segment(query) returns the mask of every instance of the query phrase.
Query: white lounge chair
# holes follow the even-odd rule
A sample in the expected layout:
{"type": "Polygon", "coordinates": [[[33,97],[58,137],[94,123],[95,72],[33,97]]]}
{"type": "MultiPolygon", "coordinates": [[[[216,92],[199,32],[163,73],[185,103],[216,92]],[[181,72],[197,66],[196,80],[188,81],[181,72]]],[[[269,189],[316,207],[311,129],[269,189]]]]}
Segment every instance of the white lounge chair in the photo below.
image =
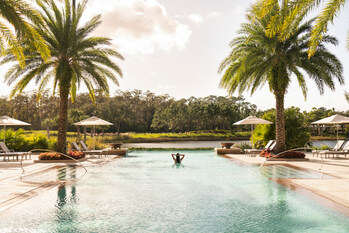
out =
{"type": "MultiPolygon", "coordinates": [[[[71,142],[72,148],[76,150],[80,151],[86,154],[87,155],[98,155],[100,159],[100,156],[104,154],[106,154],[101,150],[90,150],[86,149],[88,150],[83,149],[85,148],[81,149],[76,142],[71,142]]],[[[85,146],[87,149],[86,145],[85,146]]]]}
{"type": "Polygon", "coordinates": [[[343,140],[338,140],[336,144],[332,150],[312,150],[312,152],[313,158],[315,154],[317,157],[321,154],[325,155],[326,158],[328,153],[329,154],[330,154],[329,152],[339,151],[341,150],[343,146],[345,141],[343,140]],[[326,152],[327,154],[324,153],[326,152]]]}
{"type": "Polygon", "coordinates": [[[341,155],[345,155],[345,158],[348,153],[349,155],[349,141],[348,141],[338,150],[333,150],[325,151],[321,151],[320,154],[322,156],[324,155],[326,159],[329,155],[333,155],[334,158],[335,154],[338,158],[341,155]]]}
{"type": "Polygon", "coordinates": [[[246,148],[245,153],[251,156],[255,156],[260,153],[264,150],[273,150],[275,148],[276,142],[275,140],[270,140],[266,145],[264,148],[265,149],[247,149],[246,148]]]}
{"type": "Polygon", "coordinates": [[[0,157],[3,157],[5,162],[7,157],[9,161],[12,156],[14,161],[16,157],[17,162],[21,156],[22,160],[25,155],[26,160],[28,155],[31,159],[31,153],[25,152],[16,152],[10,151],[4,142],[0,142],[0,148],[1,146],[2,153],[0,153],[0,157]]]}

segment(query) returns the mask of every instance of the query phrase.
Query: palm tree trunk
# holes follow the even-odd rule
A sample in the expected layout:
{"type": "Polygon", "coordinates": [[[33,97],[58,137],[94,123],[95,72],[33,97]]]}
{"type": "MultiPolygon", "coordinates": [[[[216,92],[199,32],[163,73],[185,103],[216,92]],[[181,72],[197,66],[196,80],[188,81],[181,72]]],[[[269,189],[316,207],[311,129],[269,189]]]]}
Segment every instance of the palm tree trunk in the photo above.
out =
{"type": "Polygon", "coordinates": [[[284,106],[284,100],[285,92],[283,91],[275,91],[276,105],[276,121],[275,125],[276,131],[276,141],[275,152],[278,153],[286,150],[286,142],[285,125],[284,106]]]}
{"type": "Polygon", "coordinates": [[[64,153],[65,155],[66,151],[66,134],[67,128],[68,108],[68,107],[69,87],[62,85],[59,90],[60,94],[59,116],[58,127],[58,133],[57,148],[57,152],[64,153]]]}

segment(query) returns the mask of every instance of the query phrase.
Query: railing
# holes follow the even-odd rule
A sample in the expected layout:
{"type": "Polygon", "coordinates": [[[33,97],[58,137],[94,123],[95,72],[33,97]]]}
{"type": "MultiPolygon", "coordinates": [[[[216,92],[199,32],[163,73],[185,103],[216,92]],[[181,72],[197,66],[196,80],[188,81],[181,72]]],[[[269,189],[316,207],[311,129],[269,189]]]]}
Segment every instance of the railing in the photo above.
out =
{"type": "MultiPolygon", "coordinates": [[[[309,146],[310,141],[309,141],[305,143],[304,147],[297,148],[284,151],[274,155],[269,158],[268,158],[260,165],[259,169],[263,167],[267,161],[269,161],[271,159],[275,158],[277,156],[281,157],[279,156],[281,155],[291,151],[303,150],[307,151],[305,150],[309,149],[308,144],[309,146]]],[[[321,166],[319,169],[320,171],[322,167],[322,163],[321,166]]]]}

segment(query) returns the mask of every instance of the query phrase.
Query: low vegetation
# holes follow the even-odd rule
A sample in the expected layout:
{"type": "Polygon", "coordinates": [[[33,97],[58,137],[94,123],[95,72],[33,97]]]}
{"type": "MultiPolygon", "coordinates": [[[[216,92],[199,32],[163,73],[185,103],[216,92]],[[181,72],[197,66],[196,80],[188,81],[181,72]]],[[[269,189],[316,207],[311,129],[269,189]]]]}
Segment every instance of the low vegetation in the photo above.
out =
{"type": "Polygon", "coordinates": [[[39,156],[39,160],[71,160],[71,158],[76,159],[81,159],[85,157],[85,154],[79,151],[69,151],[68,154],[69,157],[63,155],[59,153],[54,152],[42,153],[39,156]]]}
{"type": "MultiPolygon", "coordinates": [[[[285,119],[286,139],[287,137],[286,146],[287,149],[299,148],[304,147],[307,142],[310,141],[310,136],[309,129],[305,125],[305,119],[299,108],[292,107],[285,110],[285,119]]],[[[269,140],[275,139],[275,124],[268,125],[258,125],[254,131],[253,136],[253,143],[260,141],[265,145],[269,140]]],[[[267,111],[263,116],[263,118],[271,122],[275,122],[275,111],[267,111]]]]}
{"type": "MultiPolygon", "coordinates": [[[[28,135],[24,134],[24,130],[22,129],[16,130],[16,131],[9,129],[10,130],[6,130],[6,144],[9,149],[12,149],[16,151],[29,151],[35,149],[46,149],[55,150],[56,146],[56,140],[54,139],[47,139],[47,136],[41,133],[32,133],[28,135]]],[[[4,130],[0,131],[0,138],[4,138],[4,130]]]]}

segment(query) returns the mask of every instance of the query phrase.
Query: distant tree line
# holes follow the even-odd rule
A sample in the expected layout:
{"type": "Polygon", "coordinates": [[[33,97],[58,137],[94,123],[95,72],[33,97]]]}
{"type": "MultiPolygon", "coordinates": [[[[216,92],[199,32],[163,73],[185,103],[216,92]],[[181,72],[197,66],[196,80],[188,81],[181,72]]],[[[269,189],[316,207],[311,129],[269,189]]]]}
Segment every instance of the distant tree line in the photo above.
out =
{"type": "MultiPolygon", "coordinates": [[[[73,123],[94,115],[115,124],[106,130],[110,132],[183,132],[197,130],[231,130],[233,123],[243,118],[257,113],[257,106],[246,101],[242,96],[238,97],[233,97],[211,96],[200,98],[191,97],[187,99],[176,100],[168,95],[157,95],[149,91],[144,92],[139,90],[131,91],[118,91],[113,97],[107,97],[97,92],[95,105],[90,100],[90,96],[86,93],[78,94],[73,103],[70,101],[68,116],[68,130],[76,130],[73,123]]],[[[59,104],[59,99],[46,91],[38,102],[36,94],[32,92],[19,95],[10,100],[6,97],[0,98],[0,115],[6,115],[32,124],[30,128],[36,130],[49,128],[56,129],[59,104]]]]}
{"type": "MultiPolygon", "coordinates": [[[[90,101],[90,96],[86,93],[78,94],[73,103],[70,101],[68,116],[68,130],[73,131],[77,131],[73,123],[94,115],[115,124],[104,130],[108,132],[118,133],[129,132],[183,132],[201,130],[250,130],[250,126],[236,128],[233,123],[242,119],[250,115],[255,115],[261,117],[267,112],[273,111],[273,109],[263,111],[257,110],[257,106],[246,101],[243,96],[236,97],[210,96],[199,98],[192,97],[185,99],[176,100],[168,95],[157,95],[149,91],[132,90],[134,91],[119,91],[113,96],[107,97],[99,93],[96,96],[96,105],[90,101]]],[[[29,128],[34,130],[57,129],[58,108],[59,104],[58,97],[53,96],[46,90],[38,102],[35,92],[29,92],[18,95],[11,100],[6,97],[0,98],[0,115],[6,115],[32,124],[29,128]]],[[[296,110],[303,115],[304,126],[309,127],[311,122],[336,114],[349,115],[349,111],[345,112],[339,112],[334,109],[314,108],[310,111],[304,111],[296,110]]],[[[319,133],[317,127],[315,126],[309,128],[314,135],[319,133]]]]}

